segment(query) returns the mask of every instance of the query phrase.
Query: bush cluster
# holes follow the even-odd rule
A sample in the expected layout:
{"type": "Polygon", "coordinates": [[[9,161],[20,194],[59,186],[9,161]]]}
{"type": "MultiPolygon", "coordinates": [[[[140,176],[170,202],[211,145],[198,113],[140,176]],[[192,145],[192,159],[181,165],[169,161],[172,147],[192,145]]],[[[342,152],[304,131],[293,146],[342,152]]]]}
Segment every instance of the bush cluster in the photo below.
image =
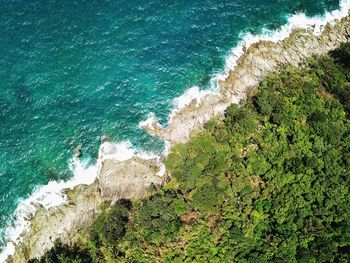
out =
{"type": "MultiPolygon", "coordinates": [[[[350,43],[322,57],[312,57],[305,66],[289,67],[267,77],[260,85],[256,93],[241,106],[231,105],[226,111],[224,120],[211,120],[204,126],[206,130],[185,144],[176,145],[164,163],[174,179],[167,186],[142,200],[133,202],[133,206],[120,203],[106,210],[96,221],[89,233],[89,241],[79,245],[79,249],[70,247],[73,262],[176,262],[350,262],[350,200],[349,196],[350,178],[350,64],[350,43]],[[78,257],[76,251],[82,255],[78,257]]],[[[58,246],[47,254],[40,262],[66,262],[67,248],[58,246]]]]}

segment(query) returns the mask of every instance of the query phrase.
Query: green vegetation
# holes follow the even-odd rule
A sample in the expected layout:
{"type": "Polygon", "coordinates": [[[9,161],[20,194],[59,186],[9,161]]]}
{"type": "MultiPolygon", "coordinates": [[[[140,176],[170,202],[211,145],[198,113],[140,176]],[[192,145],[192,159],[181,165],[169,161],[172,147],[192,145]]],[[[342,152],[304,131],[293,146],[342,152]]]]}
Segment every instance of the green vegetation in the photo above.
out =
{"type": "Polygon", "coordinates": [[[212,120],[206,124],[205,131],[187,143],[175,146],[165,163],[173,178],[172,182],[143,200],[135,201],[131,204],[123,201],[105,210],[86,234],[88,241],[82,242],[79,248],[72,248],[72,261],[67,261],[66,248],[62,253],[59,246],[45,256],[40,262],[130,262],[350,262],[350,199],[349,195],[350,179],[350,64],[350,43],[328,55],[310,59],[307,65],[298,68],[290,67],[268,77],[261,84],[255,95],[239,107],[235,104],[229,107],[223,120],[212,120]],[[86,257],[77,257],[77,251],[86,257]]]}
{"type": "Polygon", "coordinates": [[[70,247],[61,243],[57,243],[55,247],[47,253],[43,259],[39,261],[40,260],[32,260],[28,262],[31,263],[35,263],[39,262],[48,263],[54,262],[67,263],[88,263],[93,262],[93,260],[88,250],[75,245],[76,246],[70,247]]]}

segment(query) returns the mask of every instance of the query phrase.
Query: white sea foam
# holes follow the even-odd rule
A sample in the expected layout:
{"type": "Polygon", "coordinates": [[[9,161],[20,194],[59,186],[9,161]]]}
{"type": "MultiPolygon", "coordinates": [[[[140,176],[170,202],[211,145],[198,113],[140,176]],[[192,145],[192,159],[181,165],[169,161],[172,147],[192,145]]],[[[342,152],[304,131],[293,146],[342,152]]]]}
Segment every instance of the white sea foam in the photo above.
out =
{"type": "MultiPolygon", "coordinates": [[[[209,90],[202,90],[197,86],[193,86],[185,91],[182,95],[178,97],[173,100],[173,107],[171,113],[169,114],[168,121],[170,123],[172,118],[178,113],[189,105],[195,102],[195,106],[198,107],[205,96],[212,94],[217,91],[209,90]]],[[[162,129],[163,127],[158,121],[158,120],[153,112],[151,112],[144,121],[139,122],[139,128],[158,129],[162,129]]]]}
{"type": "Polygon", "coordinates": [[[162,128],[161,123],[160,125],[154,113],[152,112],[148,114],[146,119],[144,121],[140,121],[139,123],[139,127],[142,128],[146,127],[149,128],[153,128],[151,127],[158,128],[162,128]]]}
{"type": "Polygon", "coordinates": [[[125,161],[130,159],[134,157],[137,157],[144,160],[153,160],[155,164],[160,168],[156,175],[161,176],[165,175],[165,168],[161,161],[161,156],[153,153],[138,149],[134,148],[130,141],[124,141],[119,143],[108,142],[104,142],[100,147],[99,158],[100,162],[104,160],[110,160],[125,161]]]}
{"type": "Polygon", "coordinates": [[[196,106],[199,106],[201,100],[207,95],[213,92],[209,90],[202,90],[197,86],[193,86],[185,91],[185,93],[178,97],[174,99],[173,104],[173,113],[178,112],[180,111],[192,103],[195,103],[196,106]]]}
{"type": "Polygon", "coordinates": [[[130,141],[123,141],[118,143],[112,142],[103,142],[100,147],[99,154],[99,158],[100,162],[104,160],[108,160],[125,161],[130,159],[134,157],[137,157],[146,160],[150,160],[159,158],[160,156],[153,153],[138,149],[134,147],[130,141]]]}
{"type": "Polygon", "coordinates": [[[123,141],[119,143],[104,142],[100,145],[99,156],[95,164],[90,164],[90,159],[82,160],[76,157],[72,157],[68,165],[74,176],[69,181],[51,181],[46,185],[35,188],[32,194],[26,199],[20,202],[15,211],[13,217],[13,223],[5,229],[5,235],[6,245],[0,254],[0,262],[4,262],[9,256],[14,254],[15,250],[15,245],[22,242],[26,234],[30,229],[30,220],[34,215],[38,207],[42,207],[47,210],[60,205],[64,204],[68,201],[65,192],[66,189],[71,189],[78,185],[84,184],[88,185],[93,183],[98,176],[102,161],[107,160],[125,161],[134,157],[138,157],[147,160],[151,160],[153,159],[160,169],[157,175],[161,176],[165,173],[165,169],[163,165],[160,161],[160,156],[141,150],[135,149],[130,141],[123,141]]]}
{"type": "MultiPolygon", "coordinates": [[[[210,86],[208,89],[202,90],[195,86],[189,88],[180,96],[173,100],[173,109],[169,115],[168,120],[168,125],[176,115],[178,113],[192,103],[196,103],[196,106],[199,106],[201,102],[207,95],[212,94],[220,95],[218,84],[219,80],[224,81],[228,76],[230,71],[236,67],[238,59],[244,54],[245,50],[249,48],[253,44],[263,41],[279,42],[288,37],[295,28],[312,30],[315,35],[321,34],[327,23],[333,24],[335,21],[347,16],[350,8],[350,0],[340,0],[339,9],[325,12],[323,15],[309,17],[302,13],[290,15],[286,24],[275,30],[263,29],[261,34],[246,33],[242,32],[239,36],[241,40],[229,53],[226,59],[224,70],[213,75],[210,81],[210,86]]],[[[155,128],[162,128],[153,112],[145,121],[140,122],[139,127],[155,128]]],[[[231,103],[239,103],[240,99],[238,98],[231,103]]]]}
{"type": "Polygon", "coordinates": [[[182,95],[178,97],[173,100],[173,108],[168,118],[168,122],[171,122],[173,117],[178,113],[188,106],[193,103],[195,103],[195,106],[198,107],[203,99],[208,95],[212,94],[217,93],[217,90],[208,89],[202,90],[197,86],[193,86],[185,91],[182,95]]]}
{"type": "Polygon", "coordinates": [[[322,15],[310,17],[307,16],[303,13],[299,13],[288,16],[288,22],[276,30],[263,29],[261,34],[241,33],[238,38],[243,39],[230,51],[225,63],[224,71],[219,73],[215,74],[211,80],[211,89],[218,89],[218,80],[225,80],[228,76],[230,70],[234,69],[237,64],[238,59],[244,54],[244,50],[248,48],[253,44],[263,41],[279,42],[288,37],[295,28],[313,30],[314,35],[320,35],[327,23],[334,24],[335,21],[347,16],[350,8],[350,0],[340,0],[339,9],[326,12],[322,15]]]}
{"type": "Polygon", "coordinates": [[[30,220],[35,213],[38,207],[42,207],[47,210],[54,207],[58,206],[67,202],[67,197],[64,193],[64,189],[72,189],[74,186],[82,184],[89,184],[93,183],[97,175],[97,164],[93,165],[90,165],[88,160],[80,160],[74,156],[69,162],[69,166],[74,175],[69,181],[51,181],[46,185],[36,187],[31,195],[26,199],[20,202],[15,211],[13,217],[14,221],[5,229],[5,237],[6,245],[0,254],[0,262],[4,262],[8,256],[13,255],[15,249],[15,245],[23,241],[23,239],[30,228],[30,220]]]}
{"type": "Polygon", "coordinates": [[[124,141],[119,143],[105,142],[102,143],[99,150],[99,157],[101,160],[105,160],[110,159],[108,160],[124,161],[130,159],[135,155],[136,151],[132,146],[132,145],[130,141],[124,141]]]}

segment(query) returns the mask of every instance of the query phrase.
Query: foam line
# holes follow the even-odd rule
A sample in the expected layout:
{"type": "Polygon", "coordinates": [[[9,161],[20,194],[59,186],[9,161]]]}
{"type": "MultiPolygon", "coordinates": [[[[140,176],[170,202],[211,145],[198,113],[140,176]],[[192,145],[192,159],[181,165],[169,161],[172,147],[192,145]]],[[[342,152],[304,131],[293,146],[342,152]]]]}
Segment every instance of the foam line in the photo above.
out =
{"type": "MultiPolygon", "coordinates": [[[[196,86],[191,87],[185,91],[182,95],[173,100],[173,108],[168,117],[168,125],[172,123],[172,120],[175,116],[193,102],[197,107],[206,96],[212,94],[220,95],[218,82],[224,80],[229,76],[229,72],[235,68],[238,60],[251,45],[263,41],[279,42],[288,37],[294,29],[307,29],[312,30],[315,35],[321,34],[327,23],[333,24],[335,21],[347,16],[350,8],[350,0],[340,0],[339,9],[326,12],[322,15],[310,17],[307,16],[303,13],[299,13],[288,16],[286,24],[275,30],[271,30],[263,28],[261,34],[242,33],[238,36],[241,40],[229,53],[226,59],[224,70],[213,75],[210,81],[210,87],[205,90],[201,90],[196,86]]],[[[139,122],[139,127],[144,128],[152,128],[150,129],[162,128],[157,119],[154,113],[150,113],[145,121],[139,122]]],[[[237,103],[239,102],[239,98],[237,98],[237,103]]]]}
{"type": "Polygon", "coordinates": [[[30,229],[30,220],[40,206],[47,210],[60,205],[64,204],[68,202],[67,196],[65,190],[74,188],[75,186],[83,184],[88,185],[93,183],[98,176],[101,164],[105,160],[125,161],[135,157],[141,158],[147,160],[154,160],[160,169],[156,175],[163,176],[165,172],[165,168],[160,160],[160,156],[145,151],[139,150],[134,148],[130,141],[123,141],[118,143],[110,142],[104,142],[100,145],[99,156],[95,164],[90,164],[91,159],[80,159],[76,157],[71,158],[68,165],[74,176],[69,181],[51,181],[46,185],[36,187],[31,195],[26,199],[20,202],[15,211],[13,217],[13,222],[5,230],[5,236],[6,244],[0,255],[0,262],[4,262],[9,256],[14,254],[15,250],[15,245],[21,243],[30,229]]]}
{"type": "Polygon", "coordinates": [[[0,255],[0,262],[4,262],[8,256],[13,255],[15,251],[15,245],[23,241],[25,234],[30,230],[30,220],[40,206],[47,210],[63,204],[67,202],[67,197],[64,193],[64,190],[69,189],[81,184],[89,184],[93,183],[97,175],[97,164],[90,165],[88,159],[84,160],[80,160],[73,156],[69,162],[69,167],[74,176],[69,181],[51,181],[46,185],[36,187],[31,195],[26,199],[20,202],[15,211],[13,217],[14,221],[5,229],[5,238],[6,244],[0,255]]]}
{"type": "MultiPolygon", "coordinates": [[[[42,206],[47,210],[67,202],[67,197],[64,193],[64,189],[71,189],[76,186],[82,184],[89,184],[93,183],[98,175],[101,161],[107,159],[112,159],[120,161],[127,160],[135,156],[145,159],[153,159],[158,160],[160,167],[159,176],[165,174],[165,168],[160,161],[160,157],[146,152],[135,150],[129,142],[114,143],[104,142],[100,146],[99,158],[95,164],[90,164],[89,160],[81,160],[74,157],[69,161],[69,166],[73,173],[73,178],[67,181],[50,181],[46,186],[38,186],[28,198],[20,202],[15,211],[13,216],[14,220],[5,230],[5,236],[6,244],[0,255],[0,262],[4,262],[9,256],[14,254],[15,250],[15,245],[23,241],[25,235],[30,228],[30,219],[35,213],[38,206],[42,206]]],[[[214,74],[210,82],[212,87],[207,90],[201,90],[196,86],[190,88],[182,95],[174,100],[173,110],[169,117],[169,122],[174,115],[182,110],[192,103],[198,105],[205,96],[212,93],[218,93],[218,81],[226,79],[229,73],[237,64],[238,59],[243,55],[245,49],[251,45],[262,40],[277,42],[286,38],[296,28],[310,29],[317,35],[321,33],[324,27],[328,23],[333,23],[336,19],[340,19],[346,16],[350,7],[350,0],[341,0],[339,9],[334,11],[328,12],[321,16],[309,17],[302,13],[295,14],[288,17],[288,23],[276,30],[271,30],[263,29],[261,35],[253,35],[249,33],[242,33],[240,36],[241,40],[235,48],[230,51],[226,61],[224,71],[219,73],[214,74]]],[[[139,126],[143,127],[158,123],[154,114],[150,114],[145,121],[140,122],[139,126]]],[[[167,146],[164,154],[166,155],[168,151],[167,146]]]]}
{"type": "Polygon", "coordinates": [[[262,29],[262,33],[254,35],[250,33],[241,33],[238,38],[243,39],[230,51],[225,63],[224,71],[214,75],[211,81],[211,89],[218,89],[218,80],[225,80],[228,76],[229,72],[236,67],[238,59],[243,55],[245,50],[253,44],[263,41],[279,42],[288,37],[294,29],[306,29],[313,30],[314,35],[320,35],[327,23],[334,24],[335,21],[347,16],[350,8],[350,0],[340,0],[339,9],[326,12],[322,15],[310,17],[307,16],[303,13],[297,13],[292,15],[288,15],[287,23],[276,30],[262,29]]]}

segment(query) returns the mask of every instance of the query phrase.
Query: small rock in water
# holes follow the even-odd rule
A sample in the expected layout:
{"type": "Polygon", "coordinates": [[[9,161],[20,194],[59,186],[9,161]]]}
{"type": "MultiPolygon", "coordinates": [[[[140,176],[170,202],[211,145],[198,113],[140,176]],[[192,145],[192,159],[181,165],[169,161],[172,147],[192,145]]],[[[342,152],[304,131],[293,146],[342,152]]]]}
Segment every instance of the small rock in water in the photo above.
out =
{"type": "Polygon", "coordinates": [[[101,143],[108,141],[108,137],[105,135],[101,136],[100,139],[101,143]]]}
{"type": "Polygon", "coordinates": [[[74,151],[74,156],[78,158],[81,156],[82,152],[82,145],[81,144],[77,146],[74,151]]]}

